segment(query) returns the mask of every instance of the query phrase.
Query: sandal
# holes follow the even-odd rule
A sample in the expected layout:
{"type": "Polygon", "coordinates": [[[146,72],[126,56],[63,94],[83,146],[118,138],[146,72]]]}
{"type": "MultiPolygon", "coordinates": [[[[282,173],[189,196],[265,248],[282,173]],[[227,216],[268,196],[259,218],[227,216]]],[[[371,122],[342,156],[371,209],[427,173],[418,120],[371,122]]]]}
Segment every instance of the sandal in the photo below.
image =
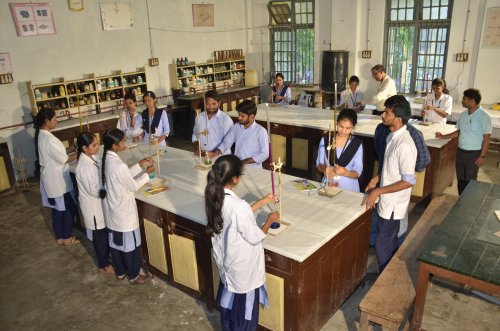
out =
{"type": "Polygon", "coordinates": [[[130,281],[130,284],[133,285],[140,285],[145,283],[149,281],[153,278],[153,275],[150,273],[145,274],[147,275],[141,275],[141,274],[133,280],[130,281]]]}
{"type": "Polygon", "coordinates": [[[108,273],[114,273],[114,269],[112,265],[111,264],[109,265],[104,268],[98,268],[99,272],[108,273]]]}
{"type": "Polygon", "coordinates": [[[56,242],[59,246],[64,246],[64,244],[63,239],[57,239],[56,242]]]}
{"type": "Polygon", "coordinates": [[[62,245],[66,246],[70,245],[79,244],[80,242],[80,240],[76,237],[74,235],[67,239],[63,239],[62,241],[62,245]]]}

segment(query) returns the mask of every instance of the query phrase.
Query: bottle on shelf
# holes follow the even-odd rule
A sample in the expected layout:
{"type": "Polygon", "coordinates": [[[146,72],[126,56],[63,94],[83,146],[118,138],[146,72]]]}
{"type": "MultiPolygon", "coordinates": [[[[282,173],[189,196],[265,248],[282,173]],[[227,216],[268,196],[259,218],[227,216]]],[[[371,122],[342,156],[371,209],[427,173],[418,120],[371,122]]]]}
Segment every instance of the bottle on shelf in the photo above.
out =
{"type": "Polygon", "coordinates": [[[188,60],[186,56],[184,59],[184,66],[187,66],[188,64],[188,60]]]}
{"type": "Polygon", "coordinates": [[[36,89],[34,90],[35,94],[34,92],[35,96],[36,101],[37,100],[42,98],[42,95],[39,89],[36,89]]]}
{"type": "Polygon", "coordinates": [[[181,62],[178,57],[177,59],[176,57],[176,65],[177,67],[181,66],[181,62]]]}
{"type": "Polygon", "coordinates": [[[66,94],[65,88],[64,85],[60,85],[59,88],[59,95],[61,96],[65,96],[66,94]]]}
{"type": "Polygon", "coordinates": [[[143,79],[141,75],[138,75],[137,80],[138,83],[143,83],[143,79]]]}
{"type": "Polygon", "coordinates": [[[129,85],[128,84],[128,82],[126,77],[123,77],[122,82],[123,82],[123,86],[129,85]]]}

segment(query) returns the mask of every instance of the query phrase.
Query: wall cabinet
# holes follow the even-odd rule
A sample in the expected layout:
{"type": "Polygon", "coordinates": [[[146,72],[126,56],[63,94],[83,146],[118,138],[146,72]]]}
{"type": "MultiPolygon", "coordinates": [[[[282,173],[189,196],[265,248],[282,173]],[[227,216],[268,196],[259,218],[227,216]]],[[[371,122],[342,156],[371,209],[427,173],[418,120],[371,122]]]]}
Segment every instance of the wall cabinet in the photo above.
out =
{"type": "Polygon", "coordinates": [[[32,109],[32,114],[36,115],[41,108],[46,107],[50,107],[55,110],[60,121],[68,119],[73,115],[78,115],[78,107],[80,107],[80,112],[89,115],[101,112],[101,109],[108,107],[115,106],[121,103],[124,94],[129,92],[135,94],[139,99],[147,90],[147,81],[145,68],[143,67],[134,72],[121,73],[121,70],[113,72],[111,75],[95,77],[93,73],[82,79],[67,81],[62,78],[56,79],[53,83],[37,84],[28,81],[30,98],[32,109]]]}

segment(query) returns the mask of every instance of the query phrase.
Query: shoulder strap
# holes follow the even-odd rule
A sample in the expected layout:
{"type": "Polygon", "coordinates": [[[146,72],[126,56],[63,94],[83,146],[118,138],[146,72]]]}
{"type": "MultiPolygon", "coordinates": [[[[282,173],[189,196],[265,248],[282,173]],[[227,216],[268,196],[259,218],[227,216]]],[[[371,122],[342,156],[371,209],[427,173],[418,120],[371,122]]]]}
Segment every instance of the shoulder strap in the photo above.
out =
{"type": "MultiPolygon", "coordinates": [[[[155,131],[159,124],[164,110],[156,108],[151,125],[151,129],[154,133],[155,131]]],[[[143,128],[149,135],[149,122],[150,118],[149,116],[149,112],[147,109],[142,113],[143,124],[143,128]]]]}
{"type": "MultiPolygon", "coordinates": [[[[360,138],[352,136],[351,140],[344,150],[340,157],[335,153],[336,159],[336,163],[342,167],[346,167],[351,161],[356,153],[362,142],[360,138]]],[[[329,152],[327,148],[330,142],[328,142],[328,133],[323,136],[325,142],[324,146],[327,157],[329,152]]],[[[333,148],[330,152],[330,160],[334,161],[333,160],[333,153],[332,155],[333,148]]]]}

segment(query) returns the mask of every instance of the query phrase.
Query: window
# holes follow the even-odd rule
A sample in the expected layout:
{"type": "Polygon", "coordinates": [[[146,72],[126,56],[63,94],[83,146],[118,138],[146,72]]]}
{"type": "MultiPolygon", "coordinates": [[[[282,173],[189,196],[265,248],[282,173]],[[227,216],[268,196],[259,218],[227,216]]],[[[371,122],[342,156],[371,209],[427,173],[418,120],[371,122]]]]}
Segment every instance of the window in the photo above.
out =
{"type": "Polygon", "coordinates": [[[302,84],[308,84],[313,82],[314,62],[314,0],[291,0],[289,1],[270,1],[268,5],[270,15],[271,51],[271,69],[273,77],[278,71],[283,74],[286,82],[290,82],[302,84]]]}
{"type": "Polygon", "coordinates": [[[431,80],[438,77],[444,78],[449,34],[451,20],[452,4],[453,0],[387,0],[387,10],[385,55],[387,74],[395,80],[399,93],[413,93],[424,92],[429,89],[431,80]]]}

